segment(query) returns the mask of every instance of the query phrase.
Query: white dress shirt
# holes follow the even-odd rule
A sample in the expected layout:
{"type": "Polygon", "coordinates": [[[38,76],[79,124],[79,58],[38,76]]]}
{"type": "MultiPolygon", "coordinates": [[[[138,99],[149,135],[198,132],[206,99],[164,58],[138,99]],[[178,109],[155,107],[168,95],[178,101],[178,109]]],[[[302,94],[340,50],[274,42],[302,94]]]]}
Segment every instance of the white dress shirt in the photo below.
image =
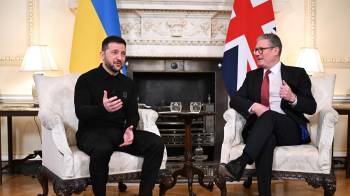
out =
{"type": "MultiPolygon", "coordinates": [[[[284,114],[285,114],[283,110],[281,109],[280,104],[281,106],[280,88],[282,84],[281,71],[281,62],[278,62],[277,64],[273,66],[270,70],[272,72],[268,75],[269,77],[269,101],[270,109],[279,113],[284,114]]],[[[267,70],[268,69],[264,69],[264,75],[267,70]]]]}

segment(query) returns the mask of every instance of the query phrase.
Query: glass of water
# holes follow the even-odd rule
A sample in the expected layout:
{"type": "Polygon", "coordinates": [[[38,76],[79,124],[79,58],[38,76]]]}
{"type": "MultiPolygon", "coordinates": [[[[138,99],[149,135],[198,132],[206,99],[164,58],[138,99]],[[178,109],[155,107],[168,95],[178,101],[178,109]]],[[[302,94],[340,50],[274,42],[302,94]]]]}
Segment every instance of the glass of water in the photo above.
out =
{"type": "Polygon", "coordinates": [[[201,102],[190,102],[190,111],[193,113],[199,113],[201,110],[201,106],[202,106],[201,102]]]}
{"type": "Polygon", "coordinates": [[[182,106],[181,102],[171,102],[170,104],[170,108],[171,112],[181,112],[182,108],[182,106]]]}

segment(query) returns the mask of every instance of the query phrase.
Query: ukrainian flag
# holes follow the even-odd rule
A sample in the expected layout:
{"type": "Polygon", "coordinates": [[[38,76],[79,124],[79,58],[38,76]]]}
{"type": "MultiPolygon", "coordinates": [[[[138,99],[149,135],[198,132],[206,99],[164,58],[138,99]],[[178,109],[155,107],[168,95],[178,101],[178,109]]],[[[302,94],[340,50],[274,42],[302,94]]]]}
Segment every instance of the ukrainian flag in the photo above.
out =
{"type": "MultiPolygon", "coordinates": [[[[115,0],[80,0],[76,16],[73,38],[70,62],[70,72],[75,73],[80,73],[85,72],[98,66],[101,61],[99,54],[101,50],[101,44],[104,38],[112,35],[121,36],[120,26],[119,19],[116,2],[115,0]]],[[[125,67],[124,65],[123,73],[126,73],[125,67]]]]}

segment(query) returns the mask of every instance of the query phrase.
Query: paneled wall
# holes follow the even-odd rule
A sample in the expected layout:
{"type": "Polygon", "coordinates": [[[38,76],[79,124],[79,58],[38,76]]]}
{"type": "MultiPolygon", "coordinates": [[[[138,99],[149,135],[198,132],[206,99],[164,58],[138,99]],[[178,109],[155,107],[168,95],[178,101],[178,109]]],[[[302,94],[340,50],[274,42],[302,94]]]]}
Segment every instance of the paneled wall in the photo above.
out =
{"type": "MultiPolygon", "coordinates": [[[[153,56],[149,51],[154,51],[158,57],[167,56],[182,56],[186,54],[190,57],[221,57],[226,29],[226,24],[230,16],[232,0],[162,0],[158,1],[144,0],[118,0],[123,33],[128,41],[128,53],[132,56],[153,56]],[[151,30],[156,22],[164,22],[164,17],[167,23],[160,29],[151,30]],[[163,40],[167,44],[155,45],[157,40],[163,40]],[[170,31],[172,27],[176,30],[179,26],[182,31],[170,31]],[[138,21],[148,22],[148,25],[144,23],[138,25],[138,21]],[[150,50],[160,46],[161,50],[150,50]],[[196,26],[192,24],[198,22],[202,25],[196,26]],[[186,51],[186,45],[189,52],[178,53],[182,51],[186,51]],[[162,16],[163,21],[158,17],[162,16]]],[[[31,43],[48,44],[61,71],[45,73],[49,75],[60,75],[68,73],[71,46],[75,16],[73,12],[78,0],[0,0],[0,25],[2,29],[0,33],[0,101],[13,100],[31,100],[32,73],[20,72],[19,67],[26,48],[31,43]]],[[[311,42],[319,49],[325,68],[325,73],[337,73],[337,78],[335,92],[335,100],[346,101],[350,98],[349,76],[350,72],[350,42],[347,35],[350,30],[350,13],[346,9],[350,7],[350,1],[346,0],[327,1],[323,0],[273,0],[277,25],[277,31],[284,45],[282,59],[284,63],[291,65],[295,64],[300,48],[307,45],[311,42]]],[[[32,118],[14,119],[15,154],[21,156],[40,148],[40,141],[32,118]]],[[[345,155],[346,147],[346,117],[342,116],[337,126],[334,148],[336,155],[345,155]]],[[[1,118],[1,129],[6,131],[6,120],[1,118]]],[[[2,131],[2,145],[6,143],[6,132],[2,131]]],[[[7,150],[4,145],[2,149],[5,155],[7,150]]]]}

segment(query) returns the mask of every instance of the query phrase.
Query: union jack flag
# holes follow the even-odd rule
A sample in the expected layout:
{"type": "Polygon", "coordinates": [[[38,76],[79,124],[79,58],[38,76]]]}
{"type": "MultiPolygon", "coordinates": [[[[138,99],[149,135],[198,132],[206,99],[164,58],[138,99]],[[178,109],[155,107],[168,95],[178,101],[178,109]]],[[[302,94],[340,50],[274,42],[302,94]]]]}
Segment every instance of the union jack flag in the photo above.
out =
{"type": "Polygon", "coordinates": [[[256,38],[263,33],[276,33],[276,27],[272,3],[272,0],[235,0],[228,29],[224,51],[222,71],[227,91],[232,97],[242,84],[248,71],[255,69],[257,66],[252,52],[256,44],[256,38]]]}

